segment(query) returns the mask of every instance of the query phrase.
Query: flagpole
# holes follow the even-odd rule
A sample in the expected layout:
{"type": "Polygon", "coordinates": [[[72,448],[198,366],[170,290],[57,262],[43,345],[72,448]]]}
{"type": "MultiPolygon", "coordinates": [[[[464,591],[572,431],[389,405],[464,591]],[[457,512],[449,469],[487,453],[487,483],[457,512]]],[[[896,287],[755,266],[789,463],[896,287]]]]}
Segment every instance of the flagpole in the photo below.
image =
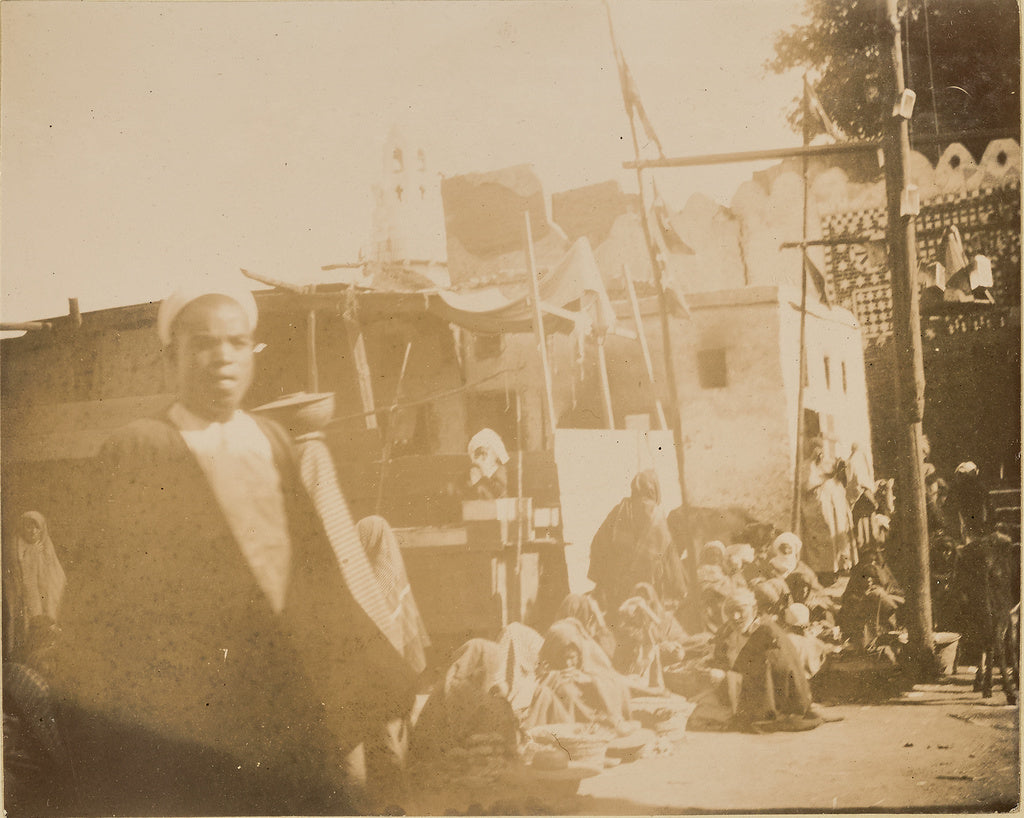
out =
{"type": "MultiPolygon", "coordinates": [[[[641,214],[641,224],[651,264],[658,299],[665,370],[668,395],[667,408],[673,436],[680,490],[680,514],[683,524],[683,530],[689,532],[689,503],[687,497],[685,473],[685,460],[679,406],[679,396],[673,357],[667,298],[662,275],[662,268],[651,234],[644,192],[643,169],[637,165],[636,173],[641,214]]],[[[611,40],[619,72],[624,104],[629,122],[635,158],[638,164],[641,158],[635,118],[635,110],[639,103],[632,94],[624,58],[616,40],[609,1],[605,0],[611,40]]],[[[691,541],[685,543],[687,569],[691,588],[698,588],[696,544],[691,541]]],[[[644,115],[645,127],[649,130],[651,139],[657,145],[660,155],[665,156],[649,122],[644,115]]],[[[694,615],[703,628],[703,616],[698,605],[694,605],[694,615]]]]}
{"type": "MultiPolygon", "coordinates": [[[[806,326],[808,286],[805,256],[807,251],[806,244],[800,248],[801,291],[799,337],[798,392],[791,518],[791,531],[799,537],[801,533],[801,506],[803,491],[802,478],[804,454],[804,423],[805,381],[807,377],[806,344],[806,326]]],[[[808,161],[806,154],[802,159],[803,185],[803,207],[802,242],[807,242],[808,194],[808,161]]],[[[803,123],[803,146],[807,147],[810,141],[808,80],[805,73],[802,109],[803,123]]]]}

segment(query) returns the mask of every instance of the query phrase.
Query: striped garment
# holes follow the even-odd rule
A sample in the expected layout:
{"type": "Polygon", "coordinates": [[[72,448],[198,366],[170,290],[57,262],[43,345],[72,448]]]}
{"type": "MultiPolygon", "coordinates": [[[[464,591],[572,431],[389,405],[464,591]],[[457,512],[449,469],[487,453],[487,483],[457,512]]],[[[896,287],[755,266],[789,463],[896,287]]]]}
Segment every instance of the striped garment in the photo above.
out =
{"type": "Polygon", "coordinates": [[[336,556],[347,586],[355,599],[399,652],[402,652],[403,638],[401,624],[394,618],[361,543],[357,529],[349,508],[338,483],[334,464],[321,432],[298,437],[301,477],[322,520],[332,548],[336,556]]]}

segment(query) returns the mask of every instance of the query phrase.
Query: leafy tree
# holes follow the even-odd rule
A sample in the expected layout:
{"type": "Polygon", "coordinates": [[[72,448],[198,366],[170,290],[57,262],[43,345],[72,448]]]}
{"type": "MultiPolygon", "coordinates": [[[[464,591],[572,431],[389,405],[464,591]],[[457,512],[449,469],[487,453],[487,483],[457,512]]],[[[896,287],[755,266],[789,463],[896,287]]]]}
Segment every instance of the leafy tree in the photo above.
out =
{"type": "MultiPolygon", "coordinates": [[[[1020,24],[1017,0],[900,0],[899,9],[904,46],[905,83],[917,93],[911,133],[950,135],[949,142],[961,141],[976,155],[985,149],[988,139],[965,140],[954,135],[959,131],[989,129],[1020,131],[1020,24]]],[[[893,103],[884,90],[890,69],[884,0],[805,0],[805,22],[777,33],[774,45],[775,55],[765,67],[777,73],[794,68],[807,68],[822,105],[833,121],[851,137],[868,138],[878,137],[893,103]]],[[[797,131],[803,129],[800,99],[796,98],[787,117],[797,131]]]]}

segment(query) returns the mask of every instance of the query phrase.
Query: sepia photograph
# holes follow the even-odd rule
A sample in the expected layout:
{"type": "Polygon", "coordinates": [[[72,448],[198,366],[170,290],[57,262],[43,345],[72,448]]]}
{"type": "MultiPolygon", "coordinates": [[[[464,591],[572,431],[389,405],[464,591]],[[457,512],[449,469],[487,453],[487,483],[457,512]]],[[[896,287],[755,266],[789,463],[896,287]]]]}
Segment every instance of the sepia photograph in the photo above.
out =
{"type": "Polygon", "coordinates": [[[8,817],[1008,813],[1020,810],[1021,386],[1021,9],[1013,0],[1,0],[0,7],[0,564],[2,579],[3,811],[8,817]]]}

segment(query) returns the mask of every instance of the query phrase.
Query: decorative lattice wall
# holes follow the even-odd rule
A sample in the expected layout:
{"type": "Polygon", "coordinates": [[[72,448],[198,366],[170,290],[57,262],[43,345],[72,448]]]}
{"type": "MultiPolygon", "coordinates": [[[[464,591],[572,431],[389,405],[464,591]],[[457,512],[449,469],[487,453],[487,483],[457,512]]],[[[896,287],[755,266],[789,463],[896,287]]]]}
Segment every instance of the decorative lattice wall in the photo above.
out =
{"type": "MultiPolygon", "coordinates": [[[[918,263],[921,270],[934,261],[941,261],[941,239],[947,225],[955,225],[960,229],[967,255],[983,254],[992,259],[994,284],[993,293],[998,306],[1017,306],[1020,301],[1021,258],[1020,253],[1020,182],[1003,187],[984,189],[964,194],[945,194],[924,204],[917,219],[918,263]]],[[[826,248],[826,265],[832,298],[855,314],[861,325],[865,343],[887,339],[891,334],[891,288],[884,243],[886,218],[884,208],[831,214],[822,221],[823,236],[829,239],[856,238],[873,240],[868,244],[843,244],[826,248]]],[[[948,318],[953,328],[969,325],[960,315],[948,318]]]]}

